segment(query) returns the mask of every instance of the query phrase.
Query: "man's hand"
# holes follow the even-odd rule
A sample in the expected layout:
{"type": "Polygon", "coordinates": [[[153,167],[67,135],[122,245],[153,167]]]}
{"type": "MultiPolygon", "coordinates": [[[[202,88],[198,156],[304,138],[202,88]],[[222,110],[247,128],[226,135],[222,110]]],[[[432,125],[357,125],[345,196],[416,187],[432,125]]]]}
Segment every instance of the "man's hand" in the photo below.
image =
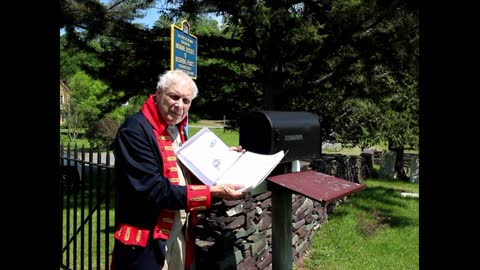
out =
{"type": "Polygon", "coordinates": [[[234,147],[230,147],[228,148],[232,151],[242,152],[245,152],[246,150],[241,147],[243,146],[232,146],[234,147]]]}
{"type": "Polygon", "coordinates": [[[240,189],[244,187],[244,185],[238,184],[223,184],[225,185],[221,185],[211,186],[210,188],[211,196],[229,200],[233,200],[241,198],[246,196],[247,192],[241,192],[237,190],[240,189]]]}

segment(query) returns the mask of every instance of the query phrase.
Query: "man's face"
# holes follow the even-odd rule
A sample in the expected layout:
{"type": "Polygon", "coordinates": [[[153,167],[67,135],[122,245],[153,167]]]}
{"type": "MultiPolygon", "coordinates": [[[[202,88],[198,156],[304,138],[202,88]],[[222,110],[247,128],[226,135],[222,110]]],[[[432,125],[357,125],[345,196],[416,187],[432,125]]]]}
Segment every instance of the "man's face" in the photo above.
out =
{"type": "Polygon", "coordinates": [[[177,124],[182,121],[185,117],[191,105],[193,94],[188,83],[178,82],[170,85],[170,87],[159,94],[157,92],[157,105],[160,115],[169,125],[173,125],[177,124]]]}

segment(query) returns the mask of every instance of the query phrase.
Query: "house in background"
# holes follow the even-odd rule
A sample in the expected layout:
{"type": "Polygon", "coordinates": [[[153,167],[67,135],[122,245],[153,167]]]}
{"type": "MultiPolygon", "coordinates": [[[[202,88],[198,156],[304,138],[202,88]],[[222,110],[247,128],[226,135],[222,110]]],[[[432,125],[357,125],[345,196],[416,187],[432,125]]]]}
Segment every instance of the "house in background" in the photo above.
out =
{"type": "Polygon", "coordinates": [[[68,101],[71,93],[69,89],[66,85],[64,81],[60,80],[60,120],[60,124],[64,124],[66,120],[66,118],[64,112],[65,105],[68,101]]]}

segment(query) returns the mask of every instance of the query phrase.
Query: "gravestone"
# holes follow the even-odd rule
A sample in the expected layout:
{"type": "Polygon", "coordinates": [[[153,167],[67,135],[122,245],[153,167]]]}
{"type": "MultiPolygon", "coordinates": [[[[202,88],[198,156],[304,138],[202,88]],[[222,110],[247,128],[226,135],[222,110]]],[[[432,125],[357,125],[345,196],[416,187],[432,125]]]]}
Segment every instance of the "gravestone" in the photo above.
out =
{"type": "Polygon", "coordinates": [[[382,156],[381,159],[380,164],[380,168],[379,177],[383,179],[394,179],[395,172],[396,152],[394,151],[385,151],[382,156]]]}
{"type": "Polygon", "coordinates": [[[362,158],[358,160],[357,171],[358,169],[358,179],[361,180],[368,178],[372,176],[374,161],[374,154],[373,150],[368,149],[364,149],[360,155],[362,158]]]}
{"type": "Polygon", "coordinates": [[[413,158],[411,162],[411,167],[410,182],[415,183],[419,183],[419,157],[417,156],[413,158]]]}

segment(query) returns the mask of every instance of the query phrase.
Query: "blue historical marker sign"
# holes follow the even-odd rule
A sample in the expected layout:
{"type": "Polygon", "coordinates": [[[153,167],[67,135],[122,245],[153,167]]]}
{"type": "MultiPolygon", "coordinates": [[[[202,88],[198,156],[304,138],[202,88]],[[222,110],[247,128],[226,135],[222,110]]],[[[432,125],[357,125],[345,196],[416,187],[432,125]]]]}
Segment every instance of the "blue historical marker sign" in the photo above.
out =
{"type": "Polygon", "coordinates": [[[197,37],[190,34],[190,27],[187,21],[185,19],[182,23],[181,28],[178,27],[173,24],[171,26],[171,70],[181,70],[185,72],[195,80],[197,76],[197,37]]]}

